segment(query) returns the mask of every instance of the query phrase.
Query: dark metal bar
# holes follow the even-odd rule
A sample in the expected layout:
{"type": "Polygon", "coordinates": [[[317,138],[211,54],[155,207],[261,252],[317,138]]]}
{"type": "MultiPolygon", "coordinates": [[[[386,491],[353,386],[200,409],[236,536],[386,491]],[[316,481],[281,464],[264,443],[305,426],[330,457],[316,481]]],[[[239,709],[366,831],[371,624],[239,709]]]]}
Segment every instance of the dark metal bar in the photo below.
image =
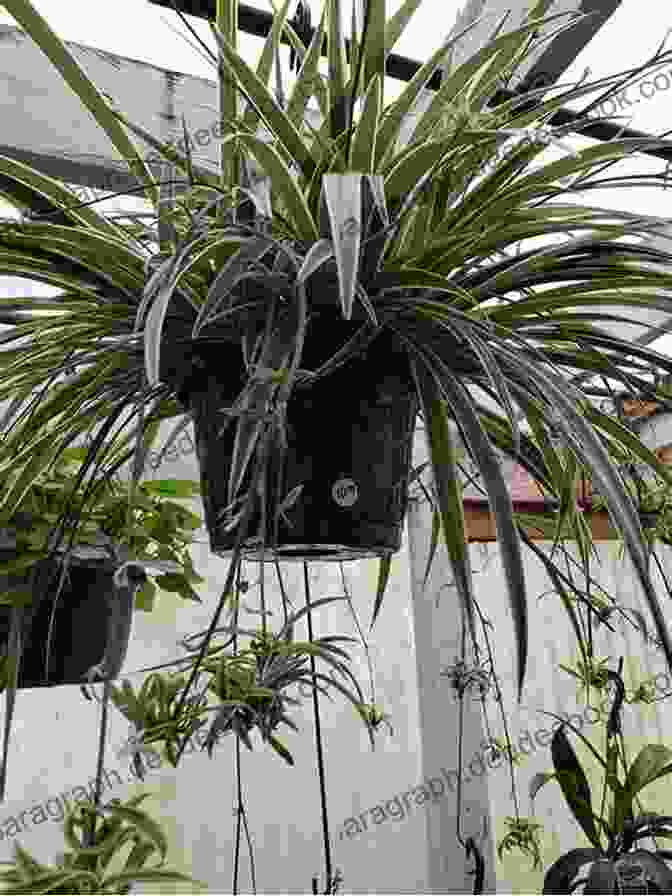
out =
{"type": "MultiPolygon", "coordinates": [[[[577,126],[575,133],[601,141],[607,141],[616,137],[655,142],[657,138],[652,135],[605,121],[600,121],[577,126]]],[[[272,14],[239,2],[239,27],[242,32],[262,38],[266,37],[271,28],[272,14]]],[[[152,4],[179,11],[187,15],[214,20],[216,11],[216,0],[148,0],[152,4]]],[[[388,77],[408,82],[421,67],[421,63],[406,56],[390,53],[387,58],[386,73],[388,77]]],[[[552,73],[539,70],[543,64],[543,57],[530,72],[523,85],[516,91],[502,91],[491,101],[491,105],[497,105],[533,86],[540,86],[542,77],[551,82],[555,79],[552,73]]],[[[597,13],[588,33],[590,37],[617,6],[613,1],[596,0],[583,0],[582,11],[597,13]]],[[[581,116],[571,110],[562,108],[550,119],[553,126],[566,126],[580,120],[581,116]]],[[[579,50],[587,42],[585,32],[583,42],[573,37],[562,54],[569,63],[579,50]]],[[[640,150],[645,154],[668,161],[672,159],[672,145],[669,149],[658,147],[640,150]]],[[[441,82],[441,73],[437,70],[426,85],[427,89],[437,91],[441,82]]],[[[555,48],[553,68],[563,70],[555,48]]],[[[326,43],[321,52],[326,56],[326,43]]],[[[571,35],[575,29],[570,29],[566,34],[571,35]]],[[[283,34],[282,42],[289,43],[283,34]]],[[[557,43],[558,37],[550,46],[552,47],[557,43]]]]}
{"type": "MultiPolygon", "coordinates": [[[[273,17],[271,13],[239,3],[238,21],[241,32],[264,39],[271,29],[273,17]]],[[[189,15],[215,21],[216,0],[149,0],[153,4],[189,15]]],[[[408,82],[422,65],[407,57],[392,53],[388,55],[386,72],[389,77],[408,82]]],[[[427,86],[431,90],[437,90],[440,84],[440,72],[436,71],[427,86]]],[[[280,43],[289,44],[288,39],[283,33],[280,43]]],[[[327,56],[326,39],[322,48],[322,55],[327,56]]],[[[311,28],[305,30],[311,39],[315,29],[311,28]]],[[[349,54],[350,41],[346,39],[346,48],[349,54]]]]}

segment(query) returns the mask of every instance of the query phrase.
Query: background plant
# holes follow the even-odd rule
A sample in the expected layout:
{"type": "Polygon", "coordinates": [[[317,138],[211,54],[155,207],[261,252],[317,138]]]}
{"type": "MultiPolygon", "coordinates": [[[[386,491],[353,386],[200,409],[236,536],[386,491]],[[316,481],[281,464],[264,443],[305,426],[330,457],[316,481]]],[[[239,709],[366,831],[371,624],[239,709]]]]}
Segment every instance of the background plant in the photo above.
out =
{"type": "MultiPolygon", "coordinates": [[[[625,700],[625,686],[620,675],[621,661],[618,672],[609,669],[609,678],[615,689],[613,705],[605,723],[605,751],[601,754],[586,737],[569,722],[561,722],[552,739],[551,748],[554,772],[536,774],[530,783],[530,796],[533,800],[544,785],[553,779],[559,783],[565,803],[590,843],[590,848],[575,848],[562,856],[546,871],[543,893],[572,893],[583,884],[585,892],[615,893],[642,891],[628,887],[647,887],[652,892],[667,892],[672,885],[672,871],[665,860],[672,858],[672,852],[658,848],[657,838],[672,837],[672,817],[644,810],[639,796],[646,786],[672,773],[672,751],[661,744],[646,744],[630,762],[623,734],[621,716],[625,700]],[[588,779],[565,732],[568,728],[584,745],[603,772],[602,793],[597,811],[588,779]],[[639,848],[639,840],[653,839],[654,849],[639,848]]],[[[554,713],[546,713],[557,720],[554,713]]]]}
{"type": "MultiPolygon", "coordinates": [[[[18,468],[6,466],[0,473],[2,500],[0,507],[0,523],[16,545],[0,565],[0,574],[28,573],[35,564],[51,555],[57,547],[97,546],[107,550],[118,563],[133,561],[147,566],[149,573],[147,581],[136,597],[136,605],[142,609],[150,610],[157,587],[178,593],[185,599],[200,600],[192,584],[205,581],[194,568],[189,548],[201,523],[200,517],[177,501],[192,498],[199,493],[200,484],[189,480],[148,480],[137,484],[112,476],[99,480],[93,488],[82,488],[80,472],[88,451],[83,446],[64,450],[51,466],[27,481],[18,468]],[[67,541],[63,534],[68,523],[67,541]]],[[[12,589],[4,595],[5,603],[29,597],[25,588],[12,589]]]]}
{"type": "Polygon", "coordinates": [[[40,863],[18,843],[14,846],[15,856],[13,863],[1,863],[10,867],[0,873],[2,893],[106,893],[129,894],[133,883],[150,883],[173,882],[204,886],[182,873],[163,868],[167,850],[167,843],[160,825],[138,806],[149,794],[141,794],[123,803],[115,798],[103,806],[96,807],[90,802],[79,802],[72,808],[68,807],[68,814],[64,822],[64,838],[68,849],[50,865],[40,863]],[[112,869],[125,859],[119,870],[112,869]],[[92,843],[88,838],[93,829],[92,843]]]}

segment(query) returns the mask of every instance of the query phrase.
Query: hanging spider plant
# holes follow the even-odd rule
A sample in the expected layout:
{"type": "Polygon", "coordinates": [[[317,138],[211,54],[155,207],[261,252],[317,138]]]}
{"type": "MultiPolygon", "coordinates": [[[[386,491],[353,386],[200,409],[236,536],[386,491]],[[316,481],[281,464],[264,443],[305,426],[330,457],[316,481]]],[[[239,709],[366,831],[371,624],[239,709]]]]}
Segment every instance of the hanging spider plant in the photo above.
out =
{"type": "MultiPolygon", "coordinates": [[[[0,529],[3,551],[0,573],[4,575],[29,571],[34,564],[51,557],[54,550],[60,553],[81,550],[82,556],[97,549],[119,565],[131,561],[147,567],[149,578],[139,597],[140,606],[150,609],[158,586],[164,589],[178,591],[184,599],[201,600],[191,585],[204,580],[195,570],[188,550],[201,518],[178,503],[178,499],[190,499],[198,494],[198,483],[188,480],[142,480],[138,483],[125,482],[114,476],[100,478],[94,490],[82,486],[79,474],[87,455],[87,447],[66,448],[47,470],[43,469],[33,478],[25,480],[16,469],[5,467],[0,474],[0,529]],[[8,515],[5,506],[14,507],[17,493],[21,496],[18,508],[8,515]]],[[[5,592],[2,603],[11,603],[5,592]]]]}
{"type": "Polygon", "coordinates": [[[182,883],[201,887],[206,886],[179,872],[163,868],[167,850],[166,838],[159,824],[138,806],[149,794],[144,793],[123,802],[115,798],[104,806],[98,807],[83,800],[70,809],[63,826],[65,842],[69,848],[50,865],[39,862],[25,849],[17,843],[14,848],[14,862],[1,863],[10,867],[0,872],[0,885],[2,893],[61,893],[65,894],[92,893],[129,894],[134,883],[182,883]],[[122,870],[111,871],[109,865],[119,865],[119,858],[127,854],[122,870]],[[93,823],[93,842],[86,841],[93,823]],[[150,861],[159,858],[158,864],[150,865],[150,861]]]}
{"type": "MultiPolygon", "coordinates": [[[[82,675],[104,658],[114,604],[119,604],[121,589],[130,605],[123,637],[119,637],[113,668],[121,668],[128,644],[133,605],[149,611],[158,587],[179,593],[184,599],[201,601],[192,584],[204,581],[195,570],[188,548],[201,518],[170,498],[189,498],[198,492],[198,483],[183,480],[158,480],[129,483],[114,477],[100,478],[93,492],[81,483],[80,471],[88,450],[84,447],[65,448],[49,469],[43,469],[33,478],[26,478],[22,471],[5,466],[0,473],[0,646],[20,667],[19,686],[81,682],[82,675]],[[12,635],[16,624],[21,633],[21,651],[12,635]],[[128,572],[137,573],[137,588],[129,586],[128,572]],[[81,629],[86,629],[89,637],[81,639],[81,629]]],[[[10,677],[5,673],[0,688],[4,688],[10,677]]]]}
{"type": "MultiPolygon", "coordinates": [[[[112,688],[112,698],[116,706],[136,728],[125,752],[137,757],[150,744],[163,742],[166,757],[175,766],[178,760],[175,748],[181,739],[188,738],[207,721],[202,716],[214,715],[203,744],[210,755],[222,736],[233,733],[252,751],[251,731],[256,730],[264,743],[268,743],[289,765],[295,764],[291,753],[276,734],[282,725],[298,732],[298,727],[288,714],[292,707],[299,707],[302,701],[287,692],[307,688],[331,697],[330,688],[335,689],[351,703],[366,726],[371,744],[375,749],[374,729],[386,716],[377,717],[365,711],[364,697],[357,681],[348,668],[349,654],[340,644],[356,640],[345,636],[332,635],[303,642],[293,640],[294,625],[309,611],[305,608],[292,614],[277,633],[231,626],[218,629],[218,635],[225,639],[220,643],[210,643],[195,688],[200,694],[180,703],[179,698],[185,687],[184,667],[179,673],[168,674],[155,672],[146,680],[137,695],[127,680],[120,689],[112,688]],[[249,638],[249,644],[232,652],[226,651],[239,636],[249,638]],[[320,661],[330,667],[332,674],[312,670],[311,659],[320,661]]],[[[197,651],[201,632],[184,641],[187,649],[197,651]]],[[[322,598],[311,604],[314,609],[342,598],[322,598]]],[[[187,667],[193,664],[193,658],[177,661],[187,667]]]]}
{"type": "Polygon", "coordinates": [[[143,778],[141,754],[154,752],[150,744],[163,743],[164,755],[174,767],[177,763],[177,749],[181,741],[192,736],[206,721],[198,717],[198,711],[208,703],[202,698],[185,701],[183,708],[179,704],[179,699],[187,683],[187,677],[178,673],[170,674],[155,672],[148,676],[136,694],[129,680],[124,679],[120,688],[112,686],[111,695],[113,702],[132,725],[132,733],[119,755],[129,755],[139,777],[143,778]]]}
{"type": "MultiPolygon", "coordinates": [[[[48,469],[42,468],[37,475],[25,477],[23,470],[4,465],[0,475],[0,689],[7,691],[7,705],[0,770],[0,799],[4,796],[8,744],[17,689],[80,683],[102,676],[116,677],[123,666],[130,638],[134,607],[150,611],[158,587],[179,593],[183,599],[201,601],[192,583],[204,581],[195,570],[188,548],[201,519],[171,498],[189,498],[198,492],[198,484],[187,480],[163,480],[124,482],[112,476],[100,478],[92,492],[80,476],[88,452],[86,447],[66,447],[48,469]]],[[[123,444],[107,444],[107,455],[123,449],[123,444]]]]}
{"type": "MultiPolygon", "coordinates": [[[[388,21],[383,0],[354,5],[350,54],[345,53],[341,0],[326,0],[319,25],[306,48],[287,21],[289,0],[276,10],[256,71],[237,52],[236,0],[220,0],[212,27],[223,133],[219,171],[209,171],[154,137],[101,95],[28,0],[10,0],[4,5],[41,48],[108,135],[159,213],[159,188],[144,165],[132,136],[148,142],[185,177],[187,192],[162,208],[148,242],[78,202],[64,185],[8,158],[0,158],[3,194],[25,217],[0,225],[0,273],[18,274],[63,288],[56,299],[3,300],[2,311],[12,329],[1,337],[0,398],[28,399],[34,389],[44,390],[22,416],[8,417],[1,455],[38,473],[70,440],[90,429],[102,434],[132,422],[140,434],[149,422],[187,408],[195,419],[207,520],[213,547],[279,551],[284,539],[330,545],[323,509],[339,500],[336,548],[352,547],[343,535],[364,521],[369,550],[383,555],[381,593],[404,513],[408,450],[417,408],[424,417],[442,532],[455,572],[456,587],[473,629],[473,590],[449,419],[455,421],[480,472],[495,517],[515,630],[519,693],[525,676],[527,649],[526,594],[519,534],[494,448],[508,450],[553,494],[577,464],[591,469],[634,562],[668,661],[672,667],[672,643],[649,577],[643,536],[633,505],[608,455],[624,445],[670,482],[670,474],[639,441],[591,403],[590,378],[599,375],[636,392],[649,371],[671,372],[672,362],[651,350],[611,336],[605,326],[620,318],[613,307],[670,310],[670,254],[631,240],[653,234],[664,223],[652,217],[577,204],[579,190],[632,186],[633,178],[600,175],[640,149],[670,147],[666,140],[620,139],[576,150],[566,140],[571,128],[552,125],[553,114],[568,102],[584,102],[583,115],[629,80],[670,60],[661,52],[636,70],[589,83],[525,90],[515,74],[531,53],[578,21],[577,13],[548,14],[552,0],[537,1],[522,26],[494,37],[463,63],[445,73],[439,88],[417,116],[411,135],[403,134],[424,88],[462,35],[451,36],[428,58],[394,102],[385,101],[385,62],[421,0],[406,0],[388,21]],[[284,34],[302,62],[291,89],[274,93],[268,83],[284,34]],[[314,492],[315,465],[328,457],[326,491],[314,492]],[[377,501],[390,509],[392,532],[378,533],[377,501]],[[56,399],[47,388],[65,369],[74,371],[56,399]],[[318,104],[322,123],[313,128],[306,117],[309,100],[318,104]],[[401,407],[395,425],[371,409],[401,407]],[[372,435],[369,452],[343,430],[372,435]],[[328,50],[328,79],[318,69],[324,39],[328,50]],[[267,177],[260,185],[249,176],[252,160],[267,177]],[[362,456],[369,458],[353,477],[350,467],[362,456]]],[[[581,527],[573,502],[564,501],[558,524],[581,527]]],[[[662,171],[640,178],[645,186],[664,183],[662,171]]]]}

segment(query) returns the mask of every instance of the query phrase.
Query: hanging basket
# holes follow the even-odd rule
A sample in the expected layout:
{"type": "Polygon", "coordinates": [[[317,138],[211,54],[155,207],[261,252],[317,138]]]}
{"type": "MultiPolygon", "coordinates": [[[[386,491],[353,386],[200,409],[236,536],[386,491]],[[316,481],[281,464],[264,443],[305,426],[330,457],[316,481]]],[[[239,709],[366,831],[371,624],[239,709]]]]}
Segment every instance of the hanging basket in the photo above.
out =
{"type": "MultiPolygon", "coordinates": [[[[379,331],[359,356],[311,381],[295,387],[288,402],[286,422],[287,450],[281,465],[273,457],[274,482],[281,494],[267,504],[267,519],[285,496],[301,485],[298,499],[275,523],[275,549],[267,550],[264,559],[353,559],[393,553],[400,548],[411,460],[413,434],[418,407],[407,356],[386,330],[379,331]]],[[[206,523],[213,553],[227,554],[234,548],[237,532],[235,526],[227,530],[228,485],[236,426],[230,425],[220,434],[226,418],[221,410],[232,405],[247,379],[240,343],[229,340],[200,340],[189,345],[189,370],[200,369],[198,383],[192,378],[179,394],[193,416],[206,523]]],[[[362,323],[346,322],[334,311],[321,311],[308,324],[301,368],[314,372],[358,331],[362,323]]],[[[261,551],[256,541],[248,540],[244,546],[245,554],[260,557],[261,551]]],[[[259,531],[260,515],[256,513],[247,532],[259,531]]],[[[184,377],[184,352],[177,352],[184,377]]],[[[169,374],[174,383],[177,379],[174,365],[169,374]]],[[[167,357],[176,358],[175,348],[167,357]]]]}
{"type": "MultiPolygon", "coordinates": [[[[93,549],[89,551],[82,550],[70,556],[62,590],[57,594],[64,558],[59,557],[39,562],[32,582],[34,600],[25,613],[22,632],[23,650],[19,671],[18,686],[22,688],[82,683],[90,669],[102,661],[105,654],[112,601],[132,598],[114,585],[114,575],[117,565],[100,551],[93,549]],[[52,613],[53,623],[49,664],[47,669],[47,648],[52,613]]],[[[0,645],[8,644],[11,621],[11,608],[3,605],[0,609],[0,645]]],[[[0,577],[0,588],[5,591],[11,588],[31,586],[30,574],[0,577]]],[[[126,653],[130,631],[129,625],[118,645],[120,665],[126,653]]],[[[4,563],[16,555],[3,549],[0,554],[4,563]]]]}

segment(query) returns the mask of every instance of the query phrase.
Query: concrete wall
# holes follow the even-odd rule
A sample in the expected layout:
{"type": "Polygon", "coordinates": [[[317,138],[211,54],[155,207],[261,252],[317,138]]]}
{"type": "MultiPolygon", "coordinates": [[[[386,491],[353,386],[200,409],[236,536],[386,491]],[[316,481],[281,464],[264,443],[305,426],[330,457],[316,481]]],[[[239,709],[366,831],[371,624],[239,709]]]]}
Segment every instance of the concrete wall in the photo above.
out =
{"type": "MultiPolygon", "coordinates": [[[[73,164],[72,170],[65,169],[60,173],[64,179],[100,187],[111,191],[124,188],[125,180],[114,175],[115,168],[121,173],[125,166],[116,149],[38,47],[21,29],[0,24],[0,109],[2,113],[4,137],[0,137],[0,153],[9,148],[28,155],[27,160],[39,167],[47,161],[73,164]],[[85,166],[90,166],[88,178],[85,166]]],[[[219,127],[217,89],[214,81],[168,70],[71,42],[65,42],[73,56],[102,93],[106,94],[129,119],[159,139],[170,140],[175,125],[181,138],[183,114],[194,161],[216,170],[222,133],[219,127]],[[175,116],[174,126],[167,117],[167,113],[175,116]]],[[[145,159],[154,151],[141,138],[133,136],[145,159]]],[[[309,108],[308,114],[315,124],[314,113],[309,108]]]]}

